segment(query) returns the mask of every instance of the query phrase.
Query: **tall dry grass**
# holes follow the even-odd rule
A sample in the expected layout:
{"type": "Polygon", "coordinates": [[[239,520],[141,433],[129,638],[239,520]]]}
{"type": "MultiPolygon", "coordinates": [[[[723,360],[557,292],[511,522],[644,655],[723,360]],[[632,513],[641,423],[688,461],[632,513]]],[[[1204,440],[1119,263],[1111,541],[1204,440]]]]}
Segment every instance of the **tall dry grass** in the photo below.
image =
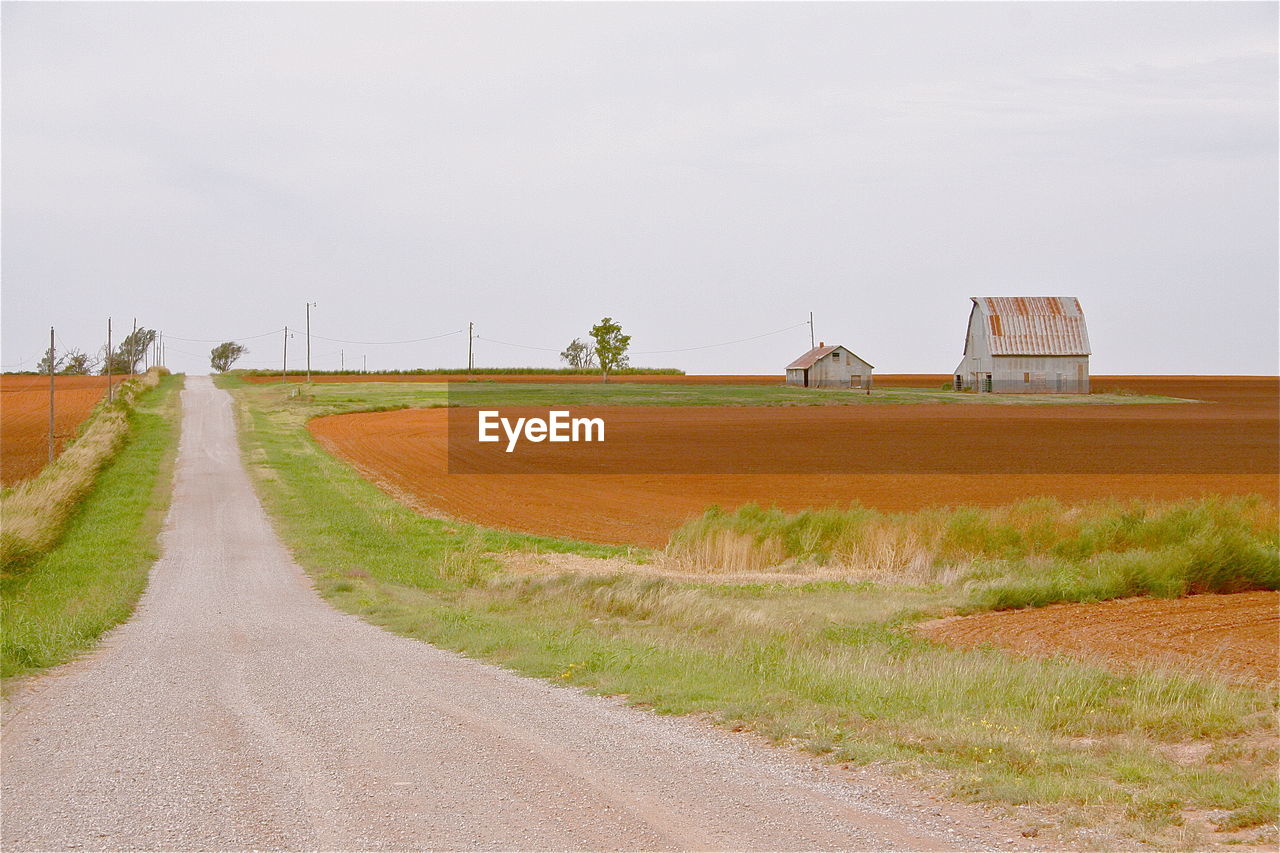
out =
{"type": "Polygon", "coordinates": [[[77,435],[57,458],[35,477],[19,484],[0,497],[0,570],[9,571],[28,563],[46,552],[54,546],[73,510],[92,487],[97,473],[119,450],[129,433],[129,415],[135,402],[141,394],[155,387],[168,370],[155,366],[145,373],[118,386],[114,401],[100,403],[81,426],[77,435]]]}
{"type": "Polygon", "coordinates": [[[791,513],[749,505],[730,513],[714,508],[673,533],[663,556],[690,570],[709,574],[778,571],[835,570],[853,577],[916,584],[967,584],[975,607],[1002,608],[1139,595],[1177,596],[1197,592],[1225,592],[1280,588],[1280,522],[1275,503],[1255,497],[1211,497],[1164,503],[1112,500],[1068,506],[1052,498],[1036,498],[996,508],[936,508],[913,513],[889,514],[858,506],[791,513]]]}

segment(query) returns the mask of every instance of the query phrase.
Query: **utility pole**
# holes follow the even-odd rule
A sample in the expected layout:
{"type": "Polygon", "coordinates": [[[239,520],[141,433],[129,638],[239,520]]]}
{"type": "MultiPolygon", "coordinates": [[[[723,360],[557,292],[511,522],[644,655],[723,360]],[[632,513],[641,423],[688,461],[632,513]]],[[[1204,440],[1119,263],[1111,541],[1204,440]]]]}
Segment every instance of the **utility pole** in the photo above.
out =
{"type": "Polygon", "coordinates": [[[282,367],[282,382],[287,382],[287,342],[290,336],[287,325],[284,328],[282,367]]]}
{"type": "Polygon", "coordinates": [[[107,389],[108,403],[113,402],[112,373],[112,330],[111,319],[109,316],[108,320],[107,337],[106,357],[107,379],[108,377],[107,389]]]}
{"type": "Polygon", "coordinates": [[[308,302],[306,305],[306,377],[307,384],[311,382],[311,364],[310,360],[311,352],[311,342],[309,316],[310,308],[314,307],[318,304],[313,302],[308,302]]]}
{"type": "Polygon", "coordinates": [[[362,355],[362,373],[367,373],[367,355],[362,355]]]}
{"type": "Polygon", "coordinates": [[[468,373],[470,374],[473,369],[473,350],[474,328],[474,322],[469,322],[468,336],[468,373]]]}
{"type": "Polygon", "coordinates": [[[345,364],[344,351],[340,348],[340,372],[345,372],[345,364]]]}
{"type": "Polygon", "coordinates": [[[813,322],[813,312],[809,312],[809,321],[811,341],[811,349],[816,346],[815,341],[814,329],[813,322]]]}
{"type": "Polygon", "coordinates": [[[56,359],[54,326],[50,326],[49,366],[49,418],[48,441],[48,462],[53,463],[55,452],[55,437],[54,433],[55,415],[55,363],[56,359]]]}
{"type": "Polygon", "coordinates": [[[130,345],[129,349],[130,359],[130,374],[136,373],[136,365],[137,357],[136,350],[137,340],[136,335],[137,327],[136,316],[133,320],[133,334],[130,339],[130,345]]]}

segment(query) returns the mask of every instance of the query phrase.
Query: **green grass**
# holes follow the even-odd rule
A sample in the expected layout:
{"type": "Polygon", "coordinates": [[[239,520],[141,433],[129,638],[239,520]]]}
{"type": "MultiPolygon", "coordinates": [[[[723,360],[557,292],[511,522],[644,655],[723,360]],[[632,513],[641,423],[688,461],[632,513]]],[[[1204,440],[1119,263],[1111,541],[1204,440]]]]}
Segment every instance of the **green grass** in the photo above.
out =
{"type": "Polygon", "coordinates": [[[793,513],[747,505],[728,513],[715,508],[675,530],[667,554],[703,571],[759,571],[810,565],[839,567],[852,575],[886,576],[913,583],[949,582],[965,590],[964,610],[991,610],[1142,595],[1177,597],[1194,593],[1280,589],[1280,517],[1274,504],[1254,496],[1200,498],[1168,503],[1115,500],[1068,506],[1053,498],[1036,498],[997,508],[958,507],[890,514],[863,507],[817,509],[793,513]]]}
{"type": "Polygon", "coordinates": [[[902,404],[1021,405],[1045,406],[1167,404],[1188,402],[1179,398],[1129,395],[977,394],[921,388],[877,388],[869,394],[845,390],[795,388],[781,384],[774,386],[737,385],[696,385],[508,383],[485,380],[465,383],[371,382],[293,384],[249,383],[236,374],[218,377],[223,387],[237,389],[254,388],[301,394],[322,413],[327,406],[331,412],[458,405],[466,406],[621,405],[670,406],[781,406],[902,404]]]}
{"type": "Polygon", "coordinates": [[[141,397],[129,415],[129,435],[124,445],[99,473],[90,491],[73,513],[59,542],[45,555],[0,576],[0,606],[3,617],[3,636],[0,640],[0,677],[10,678],[62,663],[91,647],[103,632],[127,618],[145,587],[150,566],[158,555],[157,538],[169,500],[171,471],[178,433],[178,393],[183,377],[170,375],[141,397]]]}
{"type": "Polygon", "coordinates": [[[1275,695],[1204,676],[1149,669],[1120,673],[1068,659],[1025,659],[996,649],[956,650],[914,636],[909,625],[960,604],[959,587],[945,583],[819,582],[798,585],[693,583],[640,575],[529,577],[504,573],[497,553],[510,550],[539,550],[612,557],[627,550],[495,531],[418,514],[396,502],[319,447],[304,427],[309,416],[402,403],[410,392],[398,387],[368,391],[340,386],[289,396],[279,389],[220,380],[235,389],[244,451],[267,508],[301,564],[333,604],[390,630],[539,677],[618,696],[661,713],[694,714],[849,764],[878,764],[968,799],[990,801],[1070,823],[1117,825],[1133,835],[1168,843],[1187,809],[1221,809],[1232,827],[1259,826],[1277,818],[1275,695]],[[1197,767],[1178,763],[1176,749],[1212,738],[1219,746],[1197,767]]]}

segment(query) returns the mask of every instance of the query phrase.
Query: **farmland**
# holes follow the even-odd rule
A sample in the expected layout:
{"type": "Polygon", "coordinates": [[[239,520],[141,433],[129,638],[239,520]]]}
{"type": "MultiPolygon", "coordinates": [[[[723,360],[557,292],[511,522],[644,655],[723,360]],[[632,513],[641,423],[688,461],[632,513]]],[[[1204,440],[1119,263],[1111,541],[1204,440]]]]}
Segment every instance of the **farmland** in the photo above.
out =
{"type": "MultiPolygon", "coordinates": [[[[1112,394],[1062,400],[950,394],[929,379],[866,396],[747,385],[468,383],[461,397],[442,383],[251,384],[227,377],[219,381],[236,392],[246,460],[285,540],[333,604],[393,630],[530,674],[611,694],[669,713],[692,713],[845,763],[887,765],[952,795],[995,803],[1047,828],[1104,827],[1159,845],[1274,844],[1274,698],[1268,689],[1203,666],[1170,666],[1175,656],[1113,667],[1102,649],[1066,650],[1080,659],[1009,645],[938,642],[913,633],[914,623],[1043,596],[1064,601],[1142,594],[1128,590],[1275,589],[1275,380],[1119,380],[1112,394]],[[1099,441],[1105,470],[980,473],[944,453],[910,473],[887,470],[858,473],[672,473],[669,460],[626,474],[551,474],[537,469],[521,474],[448,473],[445,409],[466,399],[468,405],[608,407],[619,434],[697,437],[658,426],[704,423],[713,409],[728,423],[765,419],[797,437],[816,426],[856,425],[888,447],[895,435],[923,441],[938,417],[952,430],[1099,441]],[[965,502],[985,509],[774,513],[748,510],[689,520],[679,530],[691,549],[663,548],[668,532],[715,501],[737,507],[755,477],[757,503],[792,507],[889,506],[904,493],[913,508],[965,502]],[[697,560],[701,554],[758,557],[784,565],[729,573],[697,560]],[[352,448],[390,444],[352,467],[323,450],[331,430],[352,448]],[[823,543],[845,524],[868,560],[854,566],[823,543]],[[785,539],[723,539],[715,530],[739,523],[746,531],[781,529],[785,539]],[[1007,502],[1023,494],[1056,494],[1062,501],[1007,502]],[[432,490],[393,473],[424,470],[432,490]],[[1170,455],[1174,440],[1212,452],[1170,455]],[[1196,499],[1209,494],[1260,494],[1256,498],[1196,499]],[[1124,441],[1101,441],[1112,427],[1124,441]]],[[[773,449],[744,430],[718,442],[739,448],[739,462],[773,449]]],[[[696,466],[698,454],[673,441],[684,462],[696,466]]],[[[1249,593],[1198,600],[1248,601],[1249,593]]]]}
{"type": "MultiPolygon", "coordinates": [[[[581,449],[543,444],[517,460],[449,459],[448,420],[460,410],[423,409],[347,414],[313,420],[308,427],[325,447],[412,504],[491,526],[619,544],[663,545],[674,528],[712,505],[730,508],[750,502],[790,510],[854,503],[893,512],[956,504],[990,506],[1044,494],[1072,502],[1116,497],[1167,500],[1215,493],[1276,495],[1278,422],[1274,381],[1183,382],[1153,378],[1144,384],[1167,394],[1201,394],[1206,403],[1155,405],[960,405],[921,400],[917,405],[775,406],[708,407],[696,392],[678,401],[637,396],[646,405],[585,408],[574,413],[604,415],[610,427],[609,442],[586,459],[571,457],[581,449]],[[465,477],[448,473],[450,460],[456,468],[472,461],[465,477]],[[671,408],[681,402],[705,404],[671,408]]],[[[508,399],[526,403],[534,397],[500,393],[485,402],[508,399]]],[[[809,392],[778,388],[777,393],[823,400],[809,392]]],[[[413,405],[413,396],[396,396],[393,405],[413,405]]],[[[858,395],[842,395],[852,403],[867,399],[858,395]]]]}
{"type": "MultiPolygon", "coordinates": [[[[510,373],[432,373],[412,374],[408,373],[328,374],[314,373],[311,382],[320,383],[406,382],[439,384],[470,382],[490,382],[544,384],[600,384],[600,377],[596,374],[510,373]]],[[[610,383],[621,384],[721,385],[781,385],[781,377],[770,375],[731,375],[639,374],[615,374],[610,377],[610,383]]],[[[245,375],[243,380],[255,384],[269,384],[282,381],[279,375],[245,375]]],[[[305,382],[305,376],[290,374],[286,377],[288,382],[305,382]]]]}
{"type": "Polygon", "coordinates": [[[1122,599],[1084,604],[1059,604],[1040,609],[997,612],[942,619],[917,627],[920,635],[961,646],[976,647],[992,643],[1028,654],[1052,655],[1066,651],[1077,656],[1098,658],[1121,668],[1154,661],[1265,685],[1278,681],[1277,633],[1280,628],[1280,593],[1261,591],[1230,595],[1206,595],[1175,599],[1122,599]]]}
{"type": "MultiPolygon", "coordinates": [[[[0,375],[0,484],[7,486],[34,476],[47,462],[49,380],[47,376],[31,375],[0,375]]],[[[77,428],[106,393],[107,376],[56,376],[55,381],[55,430],[56,452],[60,453],[67,440],[74,436],[77,428]]],[[[117,383],[128,377],[115,377],[117,383]]]]}

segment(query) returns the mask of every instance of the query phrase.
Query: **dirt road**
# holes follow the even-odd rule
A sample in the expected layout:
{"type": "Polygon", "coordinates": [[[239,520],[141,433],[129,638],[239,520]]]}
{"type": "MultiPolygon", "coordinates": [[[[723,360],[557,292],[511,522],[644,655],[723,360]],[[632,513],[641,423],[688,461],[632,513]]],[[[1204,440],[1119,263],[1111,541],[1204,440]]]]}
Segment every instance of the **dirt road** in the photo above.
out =
{"type": "Polygon", "coordinates": [[[19,689],[7,710],[3,742],[3,847],[7,849],[874,849],[960,849],[1032,845],[998,822],[985,829],[912,789],[867,775],[859,780],[690,720],[665,718],[503,671],[380,630],[322,603],[273,532],[240,462],[228,396],[202,377],[190,377],[183,395],[184,419],[174,498],[158,561],[139,611],[92,655],[19,689]]]}

